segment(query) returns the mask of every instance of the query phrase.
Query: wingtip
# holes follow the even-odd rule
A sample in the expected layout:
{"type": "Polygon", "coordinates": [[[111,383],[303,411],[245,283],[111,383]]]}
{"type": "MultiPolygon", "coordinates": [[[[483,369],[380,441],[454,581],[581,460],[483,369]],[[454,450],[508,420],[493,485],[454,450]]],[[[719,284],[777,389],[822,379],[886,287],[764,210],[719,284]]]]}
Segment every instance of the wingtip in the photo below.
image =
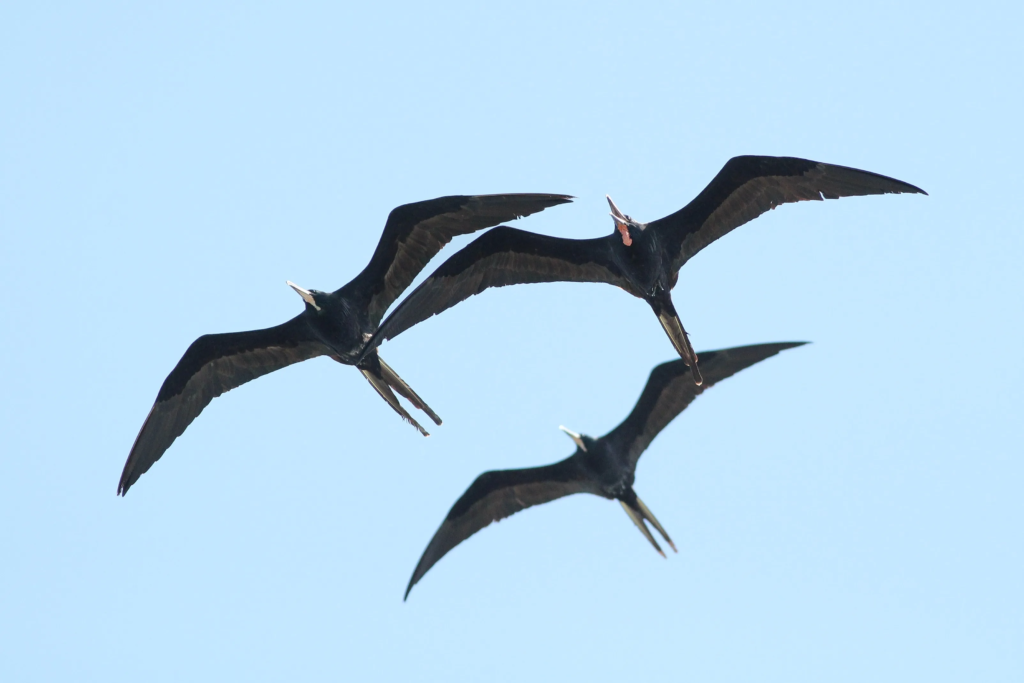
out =
{"type": "Polygon", "coordinates": [[[740,347],[733,347],[737,349],[762,349],[772,355],[794,348],[806,345],[813,343],[809,341],[787,341],[785,342],[767,342],[760,344],[756,344],[740,347]]]}
{"type": "Polygon", "coordinates": [[[545,196],[545,208],[549,208],[568,203],[572,203],[575,197],[571,195],[555,194],[545,196]]]}
{"type": "Polygon", "coordinates": [[[893,178],[888,178],[901,186],[899,189],[891,190],[888,193],[899,193],[920,194],[928,196],[927,192],[921,188],[901,180],[893,178]]]}
{"type": "Polygon", "coordinates": [[[538,194],[529,195],[533,200],[543,204],[545,208],[567,203],[571,203],[576,197],[572,195],[557,193],[542,193],[538,194]]]}

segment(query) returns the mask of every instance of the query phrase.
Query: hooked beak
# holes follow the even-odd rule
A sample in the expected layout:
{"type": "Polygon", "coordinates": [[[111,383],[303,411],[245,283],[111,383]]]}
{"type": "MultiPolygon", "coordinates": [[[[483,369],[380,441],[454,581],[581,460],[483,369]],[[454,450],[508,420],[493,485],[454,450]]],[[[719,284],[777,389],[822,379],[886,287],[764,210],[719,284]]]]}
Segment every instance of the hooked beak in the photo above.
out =
{"type": "Polygon", "coordinates": [[[298,293],[304,301],[314,307],[318,311],[322,310],[317,304],[310,291],[303,288],[290,281],[286,281],[285,283],[298,293]]]}
{"type": "Polygon", "coordinates": [[[587,452],[587,449],[582,439],[581,435],[563,426],[559,426],[559,429],[567,434],[573,441],[582,451],[587,452]]]}
{"type": "Polygon", "coordinates": [[[616,205],[609,195],[606,195],[606,199],[608,202],[611,209],[610,215],[615,219],[617,223],[627,223],[628,221],[626,215],[621,212],[616,205]]]}
{"type": "Polygon", "coordinates": [[[630,219],[618,209],[614,202],[609,195],[605,195],[611,209],[610,214],[614,221],[616,227],[621,234],[622,240],[625,246],[631,246],[632,240],[629,231],[629,225],[630,219]]]}

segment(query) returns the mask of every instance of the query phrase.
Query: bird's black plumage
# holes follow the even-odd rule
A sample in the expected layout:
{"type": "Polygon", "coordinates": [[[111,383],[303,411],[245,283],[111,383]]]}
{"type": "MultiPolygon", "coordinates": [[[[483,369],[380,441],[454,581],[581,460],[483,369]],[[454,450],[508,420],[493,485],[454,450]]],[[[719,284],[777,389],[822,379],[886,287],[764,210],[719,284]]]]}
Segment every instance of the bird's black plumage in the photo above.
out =
{"type": "Polygon", "coordinates": [[[122,496],[215,397],[252,380],[297,362],[324,355],[344,364],[355,365],[395,411],[426,436],[426,432],[397,401],[396,392],[440,424],[441,420],[374,351],[361,353],[384,313],[434,255],[453,238],[571,201],[569,196],[544,194],[506,194],[500,195],[451,196],[400,206],[391,211],[376,249],[367,267],[349,283],[332,293],[296,288],[306,302],[304,311],[284,324],[261,330],[202,336],[195,341],[165,380],[128,456],[117,490],[122,496]]]}
{"type": "Polygon", "coordinates": [[[704,390],[740,371],[787,349],[802,345],[807,342],[786,342],[747,346],[704,352],[700,356],[704,384],[696,386],[690,378],[689,369],[682,360],[669,361],[654,368],[641,395],[629,416],[609,433],[597,439],[567,431],[577,444],[577,451],[565,460],[547,466],[487,472],[479,476],[454,505],[426,548],[410,580],[405,597],[430,568],[455,546],[486,526],[527,508],[577,493],[588,493],[620,501],[629,516],[660,554],[661,550],[644,523],[649,520],[671,546],[671,539],[633,490],[635,471],[639,458],[656,436],[704,390]]]}
{"type": "Polygon", "coordinates": [[[611,283],[648,302],[680,356],[689,363],[699,384],[698,365],[670,296],[681,267],[705,246],[746,222],[784,203],[886,193],[926,193],[913,185],[875,173],[802,159],[783,157],[745,156],[732,158],[695,199],[678,212],[646,224],[630,219],[612,205],[618,231],[602,238],[578,240],[545,236],[506,227],[489,231],[449,258],[398,306],[380,326],[366,351],[487,288],[518,284],[559,281],[611,283]]]}

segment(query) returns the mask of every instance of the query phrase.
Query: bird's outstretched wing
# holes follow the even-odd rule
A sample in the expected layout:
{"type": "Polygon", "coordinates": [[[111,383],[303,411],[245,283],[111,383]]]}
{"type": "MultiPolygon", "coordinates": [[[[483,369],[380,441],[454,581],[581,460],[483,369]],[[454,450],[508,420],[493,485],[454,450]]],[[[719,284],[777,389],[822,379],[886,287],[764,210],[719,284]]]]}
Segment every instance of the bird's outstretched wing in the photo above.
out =
{"type": "Polygon", "coordinates": [[[300,361],[329,353],[327,348],[314,339],[301,315],[283,324],[266,329],[226,334],[204,335],[193,342],[162,385],[155,402],[135,441],[124,467],[118,487],[118,494],[124,495],[133,483],[155,463],[173,442],[214,398],[253,379],[300,361]]]}
{"type": "Polygon", "coordinates": [[[898,180],[866,171],[791,157],[741,156],[730,159],[703,191],[686,206],[677,212],[648,224],[647,228],[655,230],[673,256],[673,267],[677,270],[704,247],[736,228],[781,204],[810,200],[834,199],[842,197],[896,193],[926,193],[919,188],[898,180]]]}
{"type": "Polygon", "coordinates": [[[631,291],[629,282],[622,274],[611,258],[611,241],[618,237],[578,240],[542,235],[504,226],[500,226],[482,235],[444,262],[391,313],[368,344],[367,349],[373,348],[386,339],[391,339],[413,326],[488,288],[519,284],[566,281],[571,282],[602,282],[616,285],[631,291]]]}
{"type": "Polygon", "coordinates": [[[635,407],[625,420],[602,438],[610,440],[616,450],[627,454],[634,469],[639,458],[656,436],[698,396],[706,389],[740,371],[787,349],[802,345],[807,342],[787,342],[753,345],[699,353],[699,367],[704,380],[702,386],[695,385],[691,378],[688,366],[681,360],[670,361],[654,368],[635,407]]]}
{"type": "Polygon", "coordinates": [[[454,505],[426,548],[413,573],[405,594],[405,599],[413,587],[437,561],[458,544],[493,522],[498,521],[529,507],[549,502],[568,495],[590,491],[590,486],[573,456],[556,464],[540,467],[486,472],[480,475],[454,505]]]}
{"type": "Polygon", "coordinates": [[[469,196],[449,196],[399,206],[391,211],[376,249],[368,265],[347,287],[365,294],[371,323],[376,326],[391,305],[412,282],[425,265],[455,236],[467,234],[539,212],[546,208],[572,201],[570,196],[549,194],[497,194],[469,196]]]}

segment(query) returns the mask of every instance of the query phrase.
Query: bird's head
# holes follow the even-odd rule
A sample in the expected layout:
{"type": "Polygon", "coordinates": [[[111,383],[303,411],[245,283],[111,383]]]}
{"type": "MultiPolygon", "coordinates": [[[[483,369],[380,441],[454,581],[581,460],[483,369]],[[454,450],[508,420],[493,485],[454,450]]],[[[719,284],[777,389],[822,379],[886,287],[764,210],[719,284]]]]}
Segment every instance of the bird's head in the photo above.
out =
{"type": "Polygon", "coordinates": [[[320,312],[324,308],[328,294],[318,290],[307,290],[290,281],[286,281],[289,286],[299,294],[306,304],[307,308],[320,312]]]}
{"type": "Polygon", "coordinates": [[[577,433],[563,426],[559,426],[559,429],[568,435],[578,447],[581,450],[585,453],[591,451],[595,443],[594,439],[588,436],[577,433]]]}
{"type": "Polygon", "coordinates": [[[621,233],[622,241],[625,246],[631,246],[634,238],[638,236],[643,231],[646,226],[620,211],[609,195],[605,195],[611,210],[610,214],[614,221],[616,229],[621,233]]]}

